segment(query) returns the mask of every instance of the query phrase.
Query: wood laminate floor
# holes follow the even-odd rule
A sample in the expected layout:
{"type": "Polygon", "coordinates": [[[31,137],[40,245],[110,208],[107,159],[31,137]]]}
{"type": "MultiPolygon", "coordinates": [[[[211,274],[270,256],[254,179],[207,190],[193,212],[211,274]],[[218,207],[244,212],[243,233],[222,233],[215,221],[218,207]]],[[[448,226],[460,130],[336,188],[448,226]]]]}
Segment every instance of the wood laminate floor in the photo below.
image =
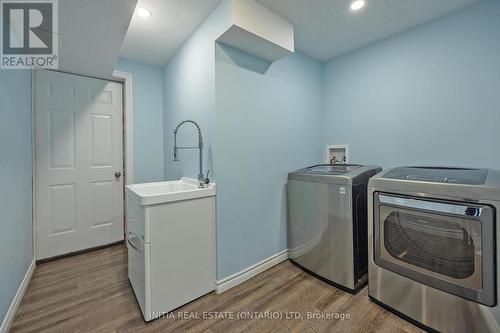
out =
{"type": "Polygon", "coordinates": [[[125,245],[117,245],[95,251],[41,264],[37,266],[14,321],[11,332],[229,332],[397,332],[421,332],[418,328],[369,301],[366,287],[354,296],[329,285],[307,274],[288,261],[282,263],[264,272],[244,283],[219,295],[211,293],[172,312],[173,318],[165,317],[146,324],[143,320],[136,300],[127,278],[127,251],[125,245]],[[261,316],[284,316],[280,319],[267,318],[237,319],[226,318],[202,319],[209,312],[223,316],[251,315],[255,312],[261,316]],[[351,319],[307,319],[307,312],[319,315],[349,314],[351,319]],[[301,314],[301,319],[286,319],[285,315],[292,312],[301,314]],[[198,316],[202,318],[180,318],[180,311],[184,316],[198,316]]]}

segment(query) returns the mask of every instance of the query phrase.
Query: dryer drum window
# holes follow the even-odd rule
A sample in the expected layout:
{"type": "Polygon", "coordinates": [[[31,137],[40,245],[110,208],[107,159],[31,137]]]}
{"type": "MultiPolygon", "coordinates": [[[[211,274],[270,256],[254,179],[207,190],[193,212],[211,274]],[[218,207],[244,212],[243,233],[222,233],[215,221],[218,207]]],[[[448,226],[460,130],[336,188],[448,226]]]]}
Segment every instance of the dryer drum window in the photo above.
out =
{"type": "MultiPolygon", "coordinates": [[[[475,271],[475,248],[474,238],[480,238],[480,223],[476,226],[466,224],[459,220],[451,221],[441,218],[423,216],[419,213],[399,211],[391,211],[384,222],[384,246],[388,253],[394,258],[418,267],[456,279],[464,279],[473,275],[475,271]]],[[[481,252],[479,246],[477,250],[481,252]]]]}
{"type": "Polygon", "coordinates": [[[374,260],[380,266],[421,283],[471,300],[491,306],[495,304],[494,243],[493,222],[494,212],[491,206],[469,205],[465,203],[438,201],[377,193],[374,198],[374,227],[375,239],[374,260]]]}

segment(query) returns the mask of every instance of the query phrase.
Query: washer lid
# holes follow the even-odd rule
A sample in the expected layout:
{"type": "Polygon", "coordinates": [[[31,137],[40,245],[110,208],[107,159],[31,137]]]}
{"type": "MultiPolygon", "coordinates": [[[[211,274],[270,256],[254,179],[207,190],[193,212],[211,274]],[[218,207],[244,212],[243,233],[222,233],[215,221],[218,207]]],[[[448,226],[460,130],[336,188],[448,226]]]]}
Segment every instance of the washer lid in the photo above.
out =
{"type": "Polygon", "coordinates": [[[488,171],[488,169],[460,168],[456,167],[431,167],[414,166],[410,167],[398,167],[386,173],[382,178],[430,182],[449,183],[456,184],[479,185],[485,184],[488,171]]]}
{"type": "Polygon", "coordinates": [[[333,164],[320,164],[322,165],[317,165],[303,169],[303,171],[307,173],[318,174],[323,174],[327,175],[336,174],[344,174],[361,167],[361,165],[349,164],[341,164],[337,165],[333,164]]]}
{"type": "Polygon", "coordinates": [[[380,167],[372,165],[366,165],[346,164],[338,165],[320,164],[295,171],[288,174],[288,180],[299,180],[311,182],[352,186],[355,185],[368,183],[368,179],[382,170],[380,167]]]}

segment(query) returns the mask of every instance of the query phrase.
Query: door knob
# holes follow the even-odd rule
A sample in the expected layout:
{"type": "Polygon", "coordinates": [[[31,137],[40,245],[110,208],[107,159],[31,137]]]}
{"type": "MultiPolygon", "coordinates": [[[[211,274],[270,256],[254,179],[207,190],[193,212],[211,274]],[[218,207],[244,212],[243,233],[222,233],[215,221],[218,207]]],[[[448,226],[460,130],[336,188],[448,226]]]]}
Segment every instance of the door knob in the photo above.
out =
{"type": "Polygon", "coordinates": [[[121,177],[121,172],[116,172],[115,171],[114,176],[117,178],[121,177]]]}

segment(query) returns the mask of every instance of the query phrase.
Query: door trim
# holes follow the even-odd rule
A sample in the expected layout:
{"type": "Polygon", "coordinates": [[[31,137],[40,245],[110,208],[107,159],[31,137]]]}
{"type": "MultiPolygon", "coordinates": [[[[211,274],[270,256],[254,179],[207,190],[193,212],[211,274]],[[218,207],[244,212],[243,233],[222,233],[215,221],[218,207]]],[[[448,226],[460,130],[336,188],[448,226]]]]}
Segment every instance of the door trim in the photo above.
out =
{"type": "Polygon", "coordinates": [[[113,77],[123,84],[123,103],[124,131],[124,154],[125,174],[124,185],[134,184],[134,175],[133,152],[133,106],[132,83],[133,78],[132,73],[115,70],[113,73],[113,77]]]}
{"type": "MultiPolygon", "coordinates": [[[[133,113],[132,82],[133,78],[132,73],[114,70],[113,73],[114,78],[123,85],[123,101],[122,105],[123,109],[122,115],[124,119],[123,133],[124,141],[123,147],[124,151],[124,186],[134,183],[133,152],[133,113]]],[[[35,197],[36,192],[35,183],[36,185],[35,132],[35,110],[36,92],[35,85],[37,72],[41,69],[32,69],[31,90],[32,88],[32,122],[31,126],[32,144],[32,234],[33,260],[36,260],[37,255],[36,250],[36,201],[35,197]]],[[[104,80],[112,82],[114,80],[68,72],[52,71],[104,80]]],[[[126,215],[126,200],[124,200],[124,214],[124,218],[126,215]]],[[[126,230],[126,224],[123,229],[126,230]]]]}

